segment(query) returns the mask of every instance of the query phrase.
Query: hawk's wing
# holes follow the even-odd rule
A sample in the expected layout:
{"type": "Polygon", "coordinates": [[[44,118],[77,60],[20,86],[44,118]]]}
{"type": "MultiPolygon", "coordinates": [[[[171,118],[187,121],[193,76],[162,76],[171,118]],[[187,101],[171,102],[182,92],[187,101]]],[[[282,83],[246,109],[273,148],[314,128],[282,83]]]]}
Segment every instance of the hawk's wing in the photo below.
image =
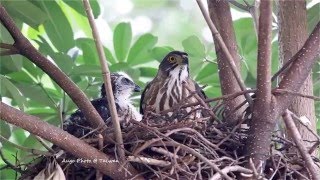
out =
{"type": "MultiPolygon", "coordinates": [[[[71,114],[71,116],[65,121],[64,126],[64,130],[77,137],[81,137],[90,132],[90,125],[88,121],[86,119],[81,111],[82,110],[77,110],[75,113],[71,114]]],[[[91,101],[92,104],[104,121],[106,123],[110,116],[110,113],[108,109],[108,103],[106,98],[99,98],[91,101]]]]}
{"type": "Polygon", "coordinates": [[[146,102],[143,102],[146,100],[144,100],[146,96],[147,91],[149,90],[152,83],[152,81],[148,83],[142,93],[140,101],[140,114],[142,114],[143,116],[144,112],[144,107],[143,107],[146,102]]]}
{"type": "Polygon", "coordinates": [[[195,89],[197,93],[201,98],[206,99],[207,97],[203,90],[202,89],[199,85],[199,84],[194,81],[193,82],[195,85],[195,89]]]}

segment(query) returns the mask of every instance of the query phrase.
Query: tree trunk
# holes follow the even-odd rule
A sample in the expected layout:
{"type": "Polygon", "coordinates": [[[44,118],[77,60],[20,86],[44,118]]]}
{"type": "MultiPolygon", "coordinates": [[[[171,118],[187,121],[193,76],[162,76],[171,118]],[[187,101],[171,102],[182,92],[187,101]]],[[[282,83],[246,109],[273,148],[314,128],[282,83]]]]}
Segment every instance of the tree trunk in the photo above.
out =
{"type": "MultiPolygon", "coordinates": [[[[278,2],[279,6],[278,18],[279,20],[279,37],[280,59],[283,63],[287,62],[303,45],[307,38],[307,22],[306,3],[304,0],[300,0],[284,1],[281,0],[278,2]]],[[[289,109],[293,112],[299,117],[306,116],[310,120],[311,124],[309,127],[316,133],[316,122],[314,100],[300,97],[295,97],[289,109]]],[[[309,95],[313,95],[313,86],[311,74],[310,73],[300,90],[300,93],[309,95]]],[[[312,141],[317,139],[303,126],[299,123],[295,123],[303,139],[312,141]]],[[[309,148],[312,144],[304,141],[306,147],[309,148]]]]}
{"type": "MultiPolygon", "coordinates": [[[[229,51],[233,58],[235,62],[234,62],[240,73],[240,58],[238,54],[236,40],[234,31],[232,23],[232,19],[231,15],[230,8],[228,1],[216,0],[208,0],[208,6],[211,19],[216,26],[229,51]]],[[[222,93],[223,95],[230,94],[241,91],[239,86],[230,67],[229,66],[225,56],[216,40],[214,38],[215,44],[215,48],[218,60],[219,74],[222,93]]],[[[241,109],[234,113],[230,114],[239,104],[245,100],[243,96],[239,96],[239,97],[225,102],[225,115],[229,115],[226,120],[227,122],[231,123],[235,123],[242,114],[241,109]]]]}

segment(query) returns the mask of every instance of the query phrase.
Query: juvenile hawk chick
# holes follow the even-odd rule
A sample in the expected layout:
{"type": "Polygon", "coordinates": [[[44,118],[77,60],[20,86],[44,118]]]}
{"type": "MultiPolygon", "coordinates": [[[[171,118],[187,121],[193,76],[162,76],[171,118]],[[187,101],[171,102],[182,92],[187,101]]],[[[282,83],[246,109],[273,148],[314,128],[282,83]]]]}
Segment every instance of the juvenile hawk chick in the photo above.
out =
{"type": "MultiPolygon", "coordinates": [[[[116,107],[119,118],[121,124],[127,123],[131,120],[141,121],[142,117],[141,115],[132,104],[130,98],[133,92],[140,92],[140,87],[136,84],[133,81],[127,74],[121,72],[119,73],[111,73],[111,80],[112,88],[115,100],[116,107]]],[[[64,130],[77,137],[81,137],[90,132],[89,126],[90,127],[89,123],[86,119],[81,111],[78,110],[70,116],[70,118],[65,121],[64,126],[64,130]]],[[[97,99],[92,100],[91,102],[106,124],[109,124],[111,121],[111,116],[108,108],[108,104],[104,84],[102,84],[101,91],[101,97],[97,99]]]]}

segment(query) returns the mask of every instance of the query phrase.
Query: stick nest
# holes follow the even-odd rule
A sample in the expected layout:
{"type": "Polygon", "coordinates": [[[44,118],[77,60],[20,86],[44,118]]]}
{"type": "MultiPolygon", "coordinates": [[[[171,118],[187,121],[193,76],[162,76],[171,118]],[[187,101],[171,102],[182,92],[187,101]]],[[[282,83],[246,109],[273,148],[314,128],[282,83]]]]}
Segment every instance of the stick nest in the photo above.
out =
{"type": "MultiPolygon", "coordinates": [[[[308,175],[299,172],[305,170],[303,160],[298,152],[294,143],[275,132],[272,138],[272,144],[270,144],[270,152],[268,160],[260,165],[265,167],[265,172],[257,172],[253,165],[248,169],[244,165],[252,162],[245,157],[244,146],[248,131],[244,123],[250,121],[250,116],[248,112],[237,124],[230,125],[217,121],[216,117],[222,117],[219,112],[223,112],[223,107],[216,106],[212,109],[201,109],[202,112],[210,111],[217,115],[213,118],[212,113],[203,113],[208,115],[204,117],[193,120],[188,120],[180,119],[187,117],[187,113],[176,109],[170,117],[165,115],[150,113],[146,114],[142,122],[132,122],[129,124],[122,125],[123,139],[125,145],[126,159],[126,163],[130,163],[139,171],[141,175],[147,179],[233,179],[237,179],[241,176],[254,178],[283,179],[287,178],[292,179],[302,178],[311,179],[308,175]]],[[[66,152],[60,150],[60,155],[55,160],[61,167],[65,175],[68,179],[93,179],[97,176],[95,169],[86,166],[85,162],[80,164],[77,160],[79,159],[66,152]],[[62,162],[67,159],[76,161],[72,163],[68,162],[62,162]]],[[[82,138],[93,146],[103,150],[107,154],[115,155],[115,148],[113,140],[106,140],[102,143],[96,132],[90,132],[90,136],[82,138]]],[[[23,179],[34,177],[52,161],[52,157],[43,158],[29,165],[21,177],[23,179]]],[[[111,126],[107,130],[112,137],[113,130],[111,126]]],[[[118,161],[115,159],[105,163],[113,163],[118,161]]],[[[105,175],[103,179],[109,179],[105,175]]],[[[315,157],[314,161],[319,161],[315,157]]],[[[57,151],[60,149],[55,147],[57,151]]]]}

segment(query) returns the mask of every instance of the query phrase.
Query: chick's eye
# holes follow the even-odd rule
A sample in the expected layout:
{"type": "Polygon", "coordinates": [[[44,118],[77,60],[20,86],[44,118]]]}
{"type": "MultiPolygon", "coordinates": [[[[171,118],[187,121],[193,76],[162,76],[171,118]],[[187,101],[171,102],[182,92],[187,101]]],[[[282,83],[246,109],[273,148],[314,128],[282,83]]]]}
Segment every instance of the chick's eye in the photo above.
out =
{"type": "Polygon", "coordinates": [[[130,80],[126,78],[122,79],[122,81],[126,83],[130,83],[130,80]]]}
{"type": "Polygon", "coordinates": [[[170,56],[168,59],[170,63],[174,63],[176,60],[177,59],[173,56],[170,56]]]}

